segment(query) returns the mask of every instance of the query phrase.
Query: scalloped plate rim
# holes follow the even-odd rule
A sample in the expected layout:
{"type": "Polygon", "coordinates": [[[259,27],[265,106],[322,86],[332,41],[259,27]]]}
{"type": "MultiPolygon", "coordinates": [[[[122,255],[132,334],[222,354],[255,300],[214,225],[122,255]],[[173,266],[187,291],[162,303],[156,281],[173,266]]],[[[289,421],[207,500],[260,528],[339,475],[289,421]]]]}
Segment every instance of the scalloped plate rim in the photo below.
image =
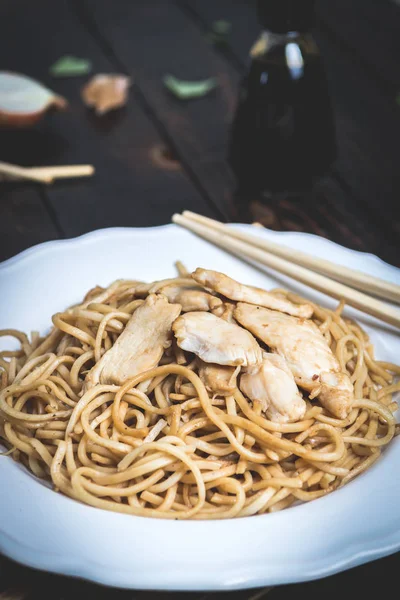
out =
{"type": "MultiPolygon", "coordinates": [[[[391,528],[381,535],[365,539],[365,533],[349,541],[347,536],[343,535],[343,542],[348,542],[347,548],[326,546],[323,555],[312,551],[298,559],[297,569],[283,576],[278,574],[265,576],[266,563],[225,565],[217,580],[208,574],[197,573],[194,569],[191,578],[187,572],[184,577],[177,566],[175,573],[163,573],[164,580],[157,582],[145,570],[138,574],[125,567],[106,569],[107,565],[99,560],[81,561],[79,557],[45,551],[26,543],[20,536],[11,535],[6,526],[0,524],[0,548],[5,554],[18,561],[36,568],[62,574],[75,576],[111,586],[133,589],[196,590],[218,590],[222,591],[304,581],[327,576],[384,556],[400,549],[400,511],[396,506],[396,513],[392,515],[391,528]]],[[[44,242],[24,251],[0,264],[0,275],[7,270],[30,260],[53,247],[61,248],[70,245],[79,245],[84,242],[122,234],[131,235],[146,235],[164,232],[168,234],[177,226],[169,224],[148,228],[136,228],[122,227],[101,229],[69,239],[44,242]]],[[[225,531],[227,522],[240,531],[247,527],[254,532],[256,523],[265,522],[267,530],[268,520],[282,522],[286,521],[285,512],[251,517],[233,521],[178,521],[176,531],[199,529],[205,523],[211,524],[216,530],[225,531]]],[[[372,254],[349,249],[319,236],[297,232],[278,232],[261,229],[278,237],[285,236],[313,238],[314,242],[327,244],[369,261],[373,260],[397,275],[400,271],[372,254]]],[[[357,494],[348,494],[347,490],[362,481],[361,488],[366,485],[365,478],[373,479],[374,467],[366,474],[334,494],[338,504],[341,497],[353,506],[358,504],[357,494]]],[[[103,513],[108,516],[115,515],[115,523],[122,523],[119,517],[127,517],[116,513],[109,513],[80,504],[60,495],[58,504],[62,507],[73,501],[78,514],[93,515],[103,513]]],[[[175,522],[128,516],[128,519],[134,519],[148,523],[148,529],[155,529],[155,523],[167,523],[166,530],[175,522]]],[[[321,503],[335,513],[331,495],[311,503],[318,514],[321,503]]],[[[289,509],[288,513],[302,515],[308,504],[289,509]]],[[[399,439],[389,448],[394,456],[400,452],[399,439]]],[[[382,478],[388,467],[389,459],[382,464],[382,478]]],[[[271,558],[270,568],[275,568],[279,558],[271,558]]],[[[395,486],[389,490],[392,495],[400,489],[395,486]]],[[[241,229],[250,225],[234,224],[241,229]]],[[[17,466],[7,462],[10,468],[17,466]]]]}
{"type": "MultiPolygon", "coordinates": [[[[11,267],[24,259],[52,246],[72,245],[88,239],[95,239],[105,234],[133,233],[138,234],[151,232],[166,231],[173,229],[177,229],[181,230],[181,227],[171,223],[149,227],[114,227],[98,229],[84,233],[74,237],[68,238],[49,240],[34,245],[5,260],[0,262],[0,269],[11,267]]],[[[254,233],[262,232],[263,231],[278,237],[305,237],[313,239],[336,248],[340,248],[341,253],[344,251],[352,255],[356,254],[362,258],[367,257],[377,263],[398,271],[397,267],[388,263],[375,254],[365,251],[357,250],[349,248],[331,240],[312,233],[295,231],[277,231],[266,228],[254,230],[253,225],[242,223],[229,223],[230,226],[241,229],[248,229],[254,233]]]]}

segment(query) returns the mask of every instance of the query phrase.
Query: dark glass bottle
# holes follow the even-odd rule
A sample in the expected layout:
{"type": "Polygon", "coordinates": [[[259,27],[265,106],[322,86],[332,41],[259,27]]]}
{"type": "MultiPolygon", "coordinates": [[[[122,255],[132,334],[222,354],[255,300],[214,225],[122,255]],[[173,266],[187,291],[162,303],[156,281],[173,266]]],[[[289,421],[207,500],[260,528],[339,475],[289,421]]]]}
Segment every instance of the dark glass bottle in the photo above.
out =
{"type": "Polygon", "coordinates": [[[249,69],[240,86],[238,105],[232,126],[229,154],[229,160],[237,179],[239,192],[253,195],[262,192],[302,192],[310,188],[317,177],[326,173],[335,157],[336,151],[334,121],[324,69],[318,48],[310,32],[314,22],[314,0],[258,0],[258,15],[264,30],[251,52],[252,59],[249,69]]]}

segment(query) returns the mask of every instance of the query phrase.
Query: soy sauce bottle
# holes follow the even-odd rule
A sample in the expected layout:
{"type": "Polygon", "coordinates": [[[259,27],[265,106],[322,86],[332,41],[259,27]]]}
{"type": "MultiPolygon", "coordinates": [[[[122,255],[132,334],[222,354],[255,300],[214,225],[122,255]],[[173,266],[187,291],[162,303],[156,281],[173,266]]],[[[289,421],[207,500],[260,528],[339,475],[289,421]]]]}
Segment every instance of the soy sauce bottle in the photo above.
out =
{"type": "Polygon", "coordinates": [[[232,125],[229,153],[229,161],[237,178],[239,195],[249,198],[255,194],[300,193],[310,189],[317,178],[326,173],[335,157],[336,151],[334,121],[324,69],[318,48],[310,32],[314,24],[314,0],[259,0],[257,8],[263,32],[251,51],[251,63],[248,71],[241,83],[237,108],[232,125]]]}

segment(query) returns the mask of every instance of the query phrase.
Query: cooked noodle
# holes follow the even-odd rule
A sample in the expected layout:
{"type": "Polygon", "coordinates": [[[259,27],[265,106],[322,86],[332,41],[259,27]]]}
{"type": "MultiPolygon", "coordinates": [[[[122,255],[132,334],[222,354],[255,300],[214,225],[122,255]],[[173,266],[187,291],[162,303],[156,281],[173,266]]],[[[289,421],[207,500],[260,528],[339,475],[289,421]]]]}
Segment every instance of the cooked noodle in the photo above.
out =
{"type": "MultiPolygon", "coordinates": [[[[85,376],[102,355],[113,346],[127,322],[149,292],[161,293],[166,284],[188,282],[189,275],[179,263],[179,278],[147,285],[132,281],[117,281],[106,289],[97,288],[88,293],[83,303],[53,317],[54,329],[43,339],[35,332],[30,336],[15,330],[0,330],[0,336],[13,336],[20,342],[19,351],[0,351],[0,435],[6,447],[6,453],[21,462],[37,476],[51,481],[54,489],[94,507],[137,515],[175,519],[216,519],[246,516],[281,510],[298,501],[309,501],[330,493],[370,467],[395,434],[396,425],[393,413],[397,408],[392,396],[400,387],[393,379],[400,374],[400,366],[376,360],[371,342],[359,325],[341,316],[343,302],[333,311],[314,304],[313,320],[323,333],[342,368],[349,375],[354,386],[356,400],[346,420],[335,419],[316,399],[311,402],[306,395],[307,411],[302,421],[283,424],[268,420],[257,405],[244,396],[238,388],[230,395],[210,395],[199,376],[196,358],[173,344],[165,350],[158,366],[117,385],[99,384],[86,390],[85,376]]],[[[274,290],[297,304],[305,300],[283,290],[274,290]]]]}

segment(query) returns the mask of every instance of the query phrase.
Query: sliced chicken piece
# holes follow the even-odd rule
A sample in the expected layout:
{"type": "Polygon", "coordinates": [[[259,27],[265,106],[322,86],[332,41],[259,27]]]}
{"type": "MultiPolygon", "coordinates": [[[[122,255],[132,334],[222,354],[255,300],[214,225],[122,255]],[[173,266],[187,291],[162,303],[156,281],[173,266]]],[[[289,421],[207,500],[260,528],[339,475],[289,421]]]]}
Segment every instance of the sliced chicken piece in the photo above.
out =
{"type": "Polygon", "coordinates": [[[199,376],[208,391],[221,395],[229,395],[233,393],[236,388],[236,379],[238,367],[218,365],[219,364],[210,364],[199,360],[199,376]]]}
{"type": "Polygon", "coordinates": [[[235,320],[233,316],[234,309],[236,308],[236,303],[225,301],[211,311],[215,315],[230,323],[235,323],[235,320]]]}
{"type": "Polygon", "coordinates": [[[323,405],[333,414],[339,418],[343,419],[347,416],[352,404],[354,397],[354,389],[349,377],[346,373],[338,372],[323,372],[320,376],[320,382],[321,386],[318,397],[323,405]]]}
{"type": "Polygon", "coordinates": [[[313,308],[310,304],[297,305],[282,297],[275,295],[260,288],[244,285],[234,280],[222,273],[216,271],[197,268],[192,275],[193,279],[198,283],[209,289],[213,290],[232,300],[245,302],[251,304],[259,305],[296,316],[307,318],[311,317],[313,313],[313,308]]]}
{"type": "Polygon", "coordinates": [[[170,285],[163,288],[161,293],[167,297],[170,303],[177,303],[181,305],[183,312],[200,311],[210,311],[222,305],[223,303],[221,299],[205,291],[201,288],[197,286],[188,287],[176,285],[170,285]]]}
{"type": "Polygon", "coordinates": [[[172,332],[172,324],[181,312],[181,306],[177,304],[170,304],[164,296],[152,294],[147,297],[145,302],[136,310],[112,348],[106,352],[88,374],[86,378],[86,387],[90,387],[98,383],[111,384],[120,384],[129,378],[157,366],[163,354],[165,348],[169,346],[172,332]]]}
{"type": "Polygon", "coordinates": [[[236,304],[231,302],[226,302],[222,305],[224,309],[221,315],[219,315],[222,319],[230,323],[235,323],[235,321],[233,315],[234,311],[236,307],[236,304]]]}
{"type": "Polygon", "coordinates": [[[302,419],[306,411],[306,404],[298,389],[293,376],[284,358],[277,354],[267,353],[264,352],[262,364],[257,367],[247,369],[247,372],[243,373],[240,378],[240,389],[251,401],[258,400],[262,402],[262,410],[271,421],[284,423],[297,421],[302,419]]]}
{"type": "Polygon", "coordinates": [[[264,308],[243,303],[238,303],[234,315],[237,321],[265,343],[276,352],[285,358],[297,384],[309,392],[317,392],[320,402],[338,418],[345,418],[351,408],[354,397],[353,387],[347,374],[341,372],[340,365],[319,329],[311,320],[297,318],[264,308]]]}
{"type": "Polygon", "coordinates": [[[320,372],[337,372],[339,368],[338,362],[331,351],[323,335],[315,324],[311,320],[295,318],[276,311],[243,303],[238,303],[234,314],[238,322],[264,342],[272,349],[285,358],[292,372],[299,384],[306,389],[313,390],[318,383],[320,372]]]}
{"type": "Polygon", "coordinates": [[[254,337],[247,331],[235,324],[229,323],[211,313],[203,312],[188,312],[177,319],[173,325],[173,329],[179,347],[195,354],[207,363],[216,363],[220,365],[241,366],[252,366],[261,363],[262,357],[262,351],[254,337]]]}

